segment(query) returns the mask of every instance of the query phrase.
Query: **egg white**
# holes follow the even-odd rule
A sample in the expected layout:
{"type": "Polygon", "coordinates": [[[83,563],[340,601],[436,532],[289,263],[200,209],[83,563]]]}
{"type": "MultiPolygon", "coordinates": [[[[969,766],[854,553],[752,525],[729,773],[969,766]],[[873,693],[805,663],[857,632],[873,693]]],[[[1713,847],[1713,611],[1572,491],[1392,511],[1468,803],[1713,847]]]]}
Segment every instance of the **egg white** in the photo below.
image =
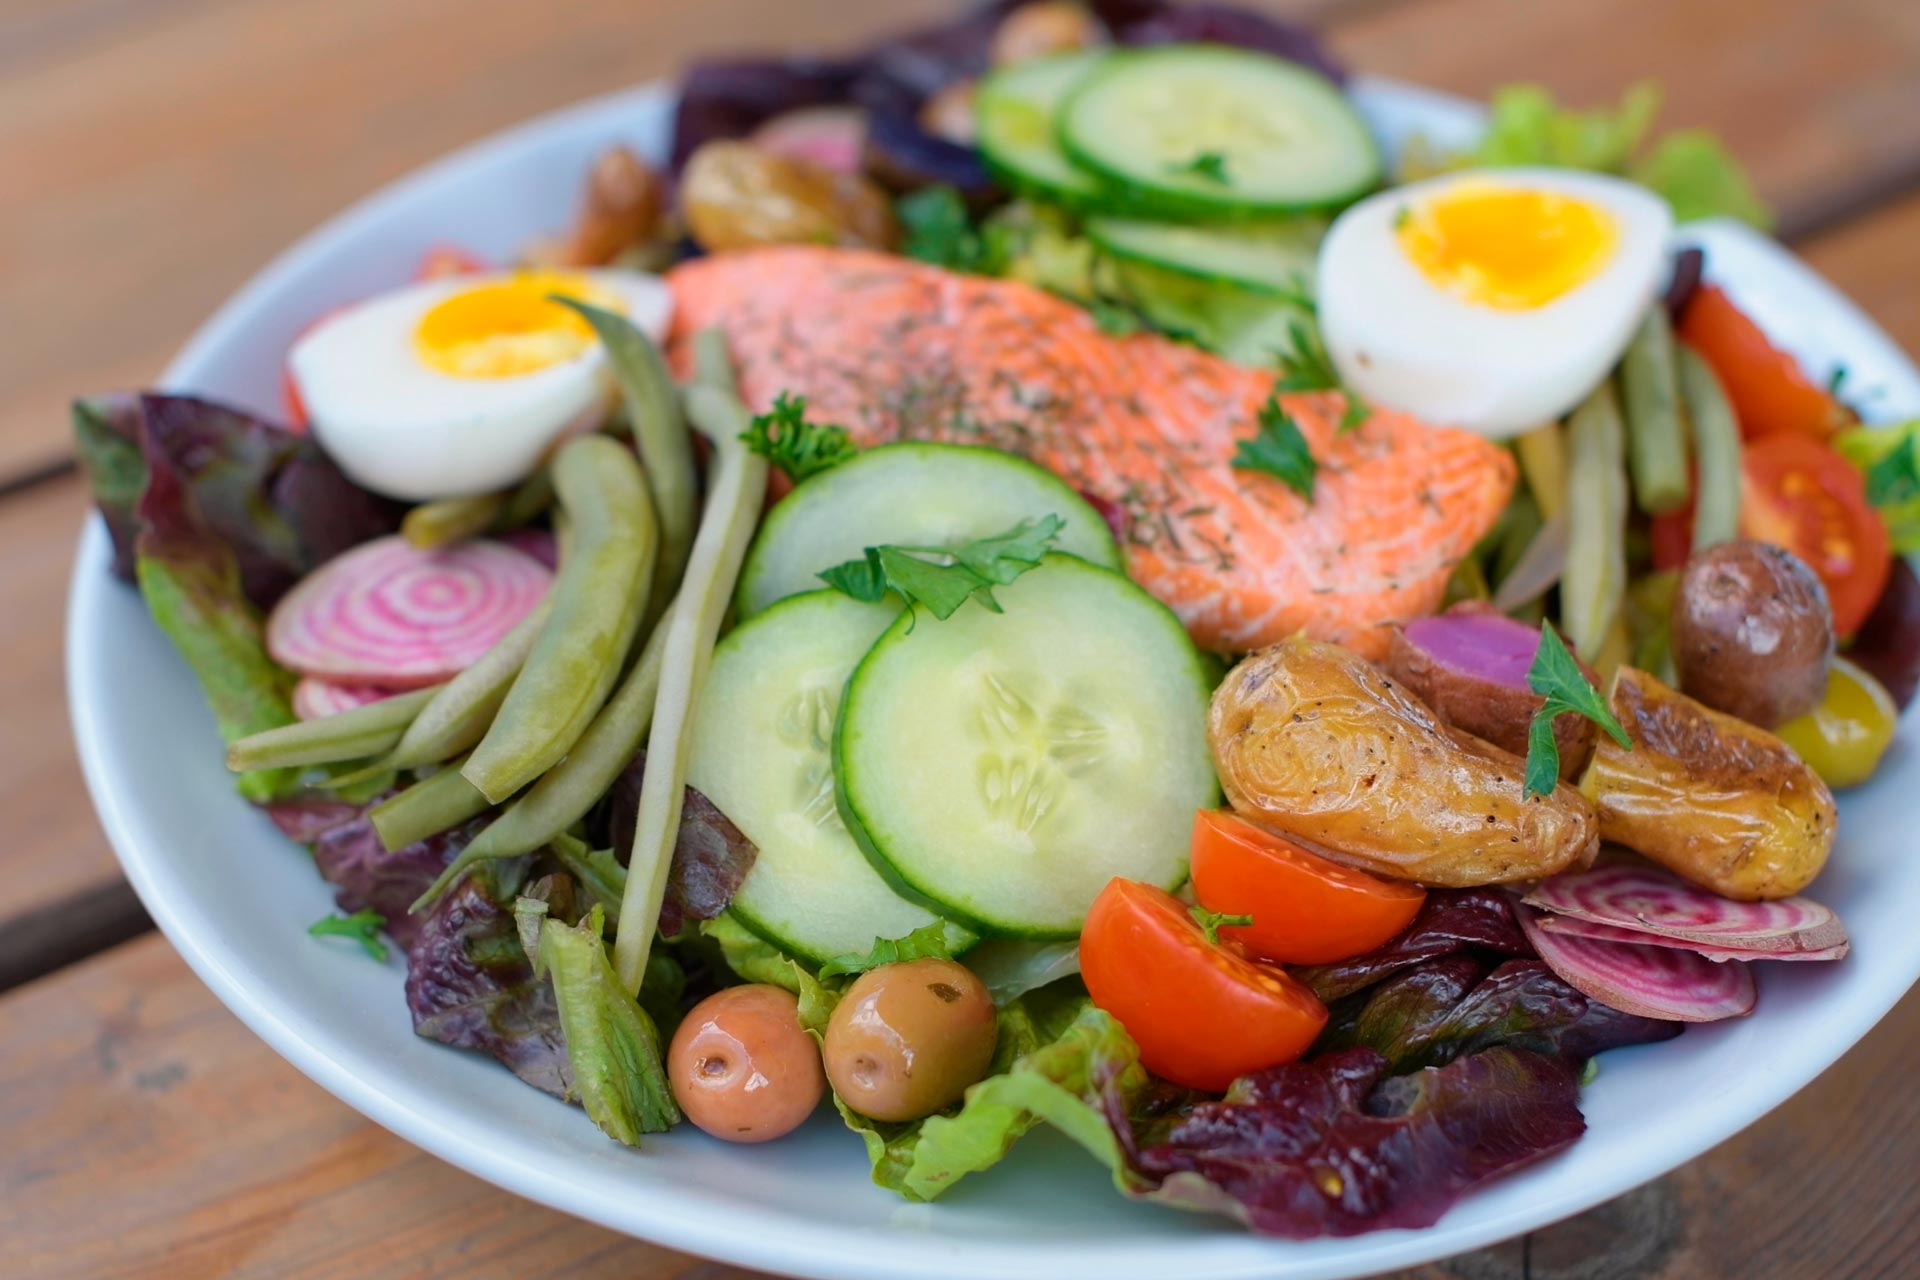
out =
{"type": "Polygon", "coordinates": [[[1335,221],[1321,247],[1317,271],[1319,320],[1327,351],[1344,381],[1369,402],[1411,413],[1433,423],[1462,426],[1496,438],[1512,436],[1563,416],[1591,392],[1616,364],[1661,282],[1673,222],[1667,203],[1643,187],[1609,176],[1541,168],[1516,168],[1447,175],[1382,192],[1348,209],[1335,221]],[[1468,301],[1431,282],[1401,249],[1393,224],[1402,210],[1465,178],[1563,193],[1607,209],[1617,221],[1618,237],[1612,256],[1594,276],[1544,306],[1510,311],[1468,301]]]}
{"type": "MultiPolygon", "coordinates": [[[[358,485],[389,497],[414,502],[486,493],[510,487],[530,474],[550,445],[568,431],[591,425],[609,410],[615,391],[603,346],[596,341],[576,358],[529,373],[497,378],[461,378],[431,369],[415,355],[414,332],[423,316],[448,296],[511,277],[502,275],[452,277],[418,283],[356,304],[329,317],[296,342],[287,362],[318,442],[358,485]]],[[[622,270],[592,270],[579,273],[621,300],[627,318],[657,341],[663,338],[672,307],[670,289],[656,275],[622,270]]]]}

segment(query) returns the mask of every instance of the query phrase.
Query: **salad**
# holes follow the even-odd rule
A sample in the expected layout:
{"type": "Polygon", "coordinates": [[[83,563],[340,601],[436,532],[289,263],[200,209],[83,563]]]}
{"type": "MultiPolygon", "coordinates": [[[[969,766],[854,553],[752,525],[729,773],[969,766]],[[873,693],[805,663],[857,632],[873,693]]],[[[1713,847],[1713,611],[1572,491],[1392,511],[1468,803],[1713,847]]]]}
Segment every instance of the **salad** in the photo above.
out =
{"type": "Polygon", "coordinates": [[[1653,137],[1651,91],[1584,113],[1525,86],[1502,92],[1474,149],[1385,155],[1310,35],[1225,5],[1004,3],[850,56],[703,63],[686,74],[665,164],[613,147],[584,175],[575,223],[495,264],[449,244],[426,248],[417,278],[314,319],[286,353],[280,421],[180,393],[106,394],[75,403],[75,433],[116,558],[207,693],[240,794],[309,851],[339,904],[311,933],[406,961],[406,1002],[420,1036],[493,1057],[630,1147],[684,1122],[728,1143],[775,1142],[831,1104],[893,1194],[932,1201],[1051,1124],[1104,1165],[1118,1191],[1296,1239],[1431,1224],[1468,1190],[1574,1143],[1597,1056],[1755,1009],[1771,963],[1842,961],[1847,930],[1813,895],[1840,832],[1835,792],[1871,777],[1920,678],[1920,425],[1862,425],[1843,369],[1804,369],[1741,310],[1698,249],[1673,249],[1676,222],[1767,214],[1724,149],[1698,132],[1653,137]]]}

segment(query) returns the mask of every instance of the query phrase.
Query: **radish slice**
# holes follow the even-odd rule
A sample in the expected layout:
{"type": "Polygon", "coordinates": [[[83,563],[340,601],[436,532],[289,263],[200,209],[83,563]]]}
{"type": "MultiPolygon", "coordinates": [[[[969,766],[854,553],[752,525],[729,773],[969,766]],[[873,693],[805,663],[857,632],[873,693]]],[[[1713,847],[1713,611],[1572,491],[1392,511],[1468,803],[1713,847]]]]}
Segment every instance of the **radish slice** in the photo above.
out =
{"type": "Polygon", "coordinates": [[[1684,1022],[1707,1022],[1748,1015],[1758,998],[1749,966],[1742,963],[1715,963],[1689,950],[1611,942],[1554,933],[1541,928],[1532,912],[1521,906],[1515,913],[1542,961],[1565,982],[1592,999],[1626,1014],[1684,1022]]]}
{"type": "Polygon", "coordinates": [[[838,173],[860,173],[867,130],[866,113],[858,107],[840,106],[823,106],[796,109],[776,116],[760,126],[748,140],[757,146],[784,156],[810,161],[838,173]]]}
{"type": "Polygon", "coordinates": [[[292,693],[291,706],[296,717],[302,720],[319,719],[385,699],[398,691],[392,689],[369,685],[347,685],[309,676],[299,680],[292,693]]]}
{"type": "Polygon", "coordinates": [[[1844,958],[1850,952],[1850,944],[1844,941],[1824,949],[1805,951],[1769,951],[1744,948],[1725,948],[1696,943],[1636,929],[1631,929],[1564,916],[1545,914],[1537,920],[1541,928],[1552,933],[1601,941],[1661,947],[1693,951],[1712,961],[1832,961],[1844,958]]]}
{"type": "Polygon", "coordinates": [[[278,663],[299,673],[346,685],[370,684],[398,690],[423,686],[449,678],[473,663],[535,607],[547,589],[552,574],[532,557],[499,542],[475,540],[431,550],[416,549],[398,534],[367,542],[333,559],[300,581],[275,607],[267,623],[267,649],[278,663]]]}
{"type": "Polygon", "coordinates": [[[1844,926],[1830,909],[1802,897],[1751,903],[1734,901],[1689,884],[1660,868],[1626,864],[1603,864],[1584,871],[1558,875],[1534,887],[1523,899],[1527,904],[1561,915],[1731,950],[1780,952],[1824,951],[1848,941],[1844,926]]]}

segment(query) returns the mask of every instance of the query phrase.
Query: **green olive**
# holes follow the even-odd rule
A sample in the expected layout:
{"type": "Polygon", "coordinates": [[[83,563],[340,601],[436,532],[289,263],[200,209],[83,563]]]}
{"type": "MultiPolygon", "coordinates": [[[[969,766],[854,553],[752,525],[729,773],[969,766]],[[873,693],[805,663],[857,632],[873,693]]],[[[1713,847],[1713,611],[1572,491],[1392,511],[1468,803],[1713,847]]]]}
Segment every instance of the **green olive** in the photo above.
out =
{"type": "Polygon", "coordinates": [[[669,1049],[667,1067],[673,1095],[688,1119],[710,1135],[731,1142],[758,1143],[781,1137],[805,1121],[822,1099],[824,1088],[818,1048],[800,1024],[795,996],[777,986],[756,984],[725,989],[697,1004],[680,1024],[669,1049]]]}
{"type": "Polygon", "coordinates": [[[830,1019],[823,1046],[827,1076],[840,1097],[855,1110],[879,1121],[911,1121],[930,1115],[955,1101],[987,1072],[997,1040],[996,1010],[984,985],[970,970],[950,960],[924,959],[880,966],[862,975],[849,989],[830,1019]]]}

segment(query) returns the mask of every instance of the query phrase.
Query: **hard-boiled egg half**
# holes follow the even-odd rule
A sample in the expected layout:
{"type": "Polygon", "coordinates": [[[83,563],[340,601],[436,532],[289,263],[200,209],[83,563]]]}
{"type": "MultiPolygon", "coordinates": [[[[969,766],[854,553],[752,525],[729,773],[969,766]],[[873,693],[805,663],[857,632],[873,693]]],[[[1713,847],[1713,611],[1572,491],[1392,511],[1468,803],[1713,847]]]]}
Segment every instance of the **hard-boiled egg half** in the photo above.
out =
{"type": "Polygon", "coordinates": [[[664,281],[643,273],[614,270],[536,271],[455,277],[418,283],[343,309],[325,319],[294,344],[288,364],[318,441],[358,485],[393,498],[415,502],[506,489],[529,475],[550,445],[565,432],[596,422],[612,405],[614,389],[603,346],[581,314],[550,299],[559,294],[621,315],[657,340],[664,334],[672,300],[664,281]]]}
{"type": "Polygon", "coordinates": [[[1595,388],[1620,357],[1662,279],[1672,218],[1666,202],[1635,183],[1599,175],[1549,169],[1505,169],[1450,174],[1380,193],[1348,209],[1333,224],[1319,252],[1319,314],[1327,350],[1346,384],[1371,402],[1497,437],[1514,435],[1564,415],[1595,388]]]}

